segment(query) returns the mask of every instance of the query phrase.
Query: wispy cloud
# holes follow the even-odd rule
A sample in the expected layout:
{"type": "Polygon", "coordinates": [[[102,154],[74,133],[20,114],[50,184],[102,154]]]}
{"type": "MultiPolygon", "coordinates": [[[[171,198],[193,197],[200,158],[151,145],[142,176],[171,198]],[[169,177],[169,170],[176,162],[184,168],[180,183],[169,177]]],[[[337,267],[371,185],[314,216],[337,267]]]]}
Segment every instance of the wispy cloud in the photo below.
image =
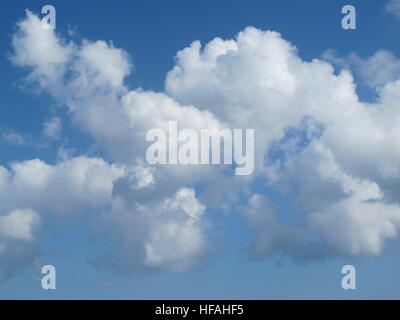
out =
{"type": "Polygon", "coordinates": [[[385,9],[387,13],[392,15],[398,18],[400,18],[400,0],[390,0],[386,3],[385,8],[385,9]]]}
{"type": "Polygon", "coordinates": [[[13,145],[18,146],[26,145],[27,143],[26,139],[20,134],[19,134],[15,132],[11,131],[9,132],[5,132],[1,134],[1,140],[6,143],[13,145]]]}

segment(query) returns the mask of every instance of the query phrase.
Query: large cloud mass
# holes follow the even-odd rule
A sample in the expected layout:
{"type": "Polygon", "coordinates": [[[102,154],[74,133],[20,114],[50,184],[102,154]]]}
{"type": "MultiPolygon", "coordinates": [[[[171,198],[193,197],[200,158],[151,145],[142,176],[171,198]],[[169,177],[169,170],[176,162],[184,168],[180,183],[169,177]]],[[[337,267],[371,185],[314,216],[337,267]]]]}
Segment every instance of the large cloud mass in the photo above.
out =
{"type": "Polygon", "coordinates": [[[148,268],[156,270],[183,271],[193,267],[209,256],[208,229],[208,207],[240,213],[255,236],[249,247],[249,257],[260,259],[279,253],[303,260],[340,256],[359,256],[384,254],[398,235],[400,224],[399,190],[400,164],[400,110],[400,82],[397,71],[383,72],[375,79],[369,74],[381,69],[387,56],[391,65],[397,65],[397,58],[383,50],[365,61],[353,57],[354,63],[366,65],[359,77],[378,92],[378,99],[373,103],[360,102],[353,77],[348,67],[337,73],[331,63],[334,56],[325,54],[325,60],[304,61],[300,58],[294,45],[283,39],[279,33],[248,27],[231,40],[216,38],[203,47],[198,40],[177,53],[175,67],[167,74],[164,93],[128,89],[123,82],[134,68],[127,53],[104,41],[73,43],[59,37],[53,31],[41,29],[40,19],[28,11],[27,17],[19,23],[12,40],[14,64],[30,70],[26,80],[52,96],[58,104],[67,108],[73,122],[92,137],[102,148],[112,164],[98,158],[77,157],[52,165],[33,160],[13,164],[9,170],[0,167],[0,189],[9,194],[0,215],[0,251],[10,238],[30,242],[34,240],[33,229],[48,215],[65,215],[69,212],[101,211],[105,214],[98,219],[96,229],[108,235],[116,249],[99,258],[101,262],[125,270],[148,268]],[[146,133],[151,128],[167,128],[170,120],[177,120],[180,128],[255,128],[255,171],[251,177],[235,177],[224,166],[150,166],[145,163],[146,133]],[[271,190],[278,192],[297,208],[295,212],[285,212],[297,217],[294,227],[281,219],[282,210],[269,195],[271,190]],[[3,231],[3,225],[12,225],[11,234],[3,231]]]}

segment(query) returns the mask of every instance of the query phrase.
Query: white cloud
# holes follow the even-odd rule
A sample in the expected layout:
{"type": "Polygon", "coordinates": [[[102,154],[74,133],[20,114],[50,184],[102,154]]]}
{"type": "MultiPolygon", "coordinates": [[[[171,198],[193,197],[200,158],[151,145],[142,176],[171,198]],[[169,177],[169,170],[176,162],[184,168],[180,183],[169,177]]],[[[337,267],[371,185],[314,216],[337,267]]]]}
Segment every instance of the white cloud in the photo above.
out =
{"type": "Polygon", "coordinates": [[[30,135],[23,133],[17,132],[13,130],[5,130],[1,133],[0,138],[1,142],[14,146],[21,147],[28,147],[41,149],[45,147],[46,145],[40,142],[35,141],[30,135]]]}
{"type": "Polygon", "coordinates": [[[33,233],[33,229],[39,224],[40,219],[38,215],[32,210],[28,209],[22,210],[17,209],[10,212],[3,216],[0,216],[0,238],[8,239],[12,239],[26,241],[33,241],[35,238],[33,233]]]}
{"type": "Polygon", "coordinates": [[[25,139],[22,135],[15,132],[3,132],[1,136],[3,141],[10,144],[14,145],[19,146],[26,144],[26,140],[25,139]]]}
{"type": "MultiPolygon", "coordinates": [[[[186,270],[200,262],[200,258],[207,255],[200,212],[204,211],[192,191],[181,187],[196,178],[200,179],[214,169],[205,167],[175,168],[167,166],[157,169],[145,166],[146,132],[152,128],[167,128],[169,120],[178,120],[181,126],[197,129],[219,127],[219,123],[210,112],[198,110],[192,106],[182,106],[163,93],[137,91],[127,91],[122,81],[132,68],[128,55],[124,51],[102,41],[92,42],[84,41],[80,44],[69,44],[65,41],[46,36],[42,39],[50,46],[57,46],[60,55],[67,57],[64,65],[57,69],[58,74],[48,73],[44,65],[34,57],[26,58],[25,45],[30,42],[32,35],[24,29],[30,25],[20,24],[21,31],[15,36],[14,47],[15,56],[13,60],[16,65],[29,66],[33,69],[28,78],[47,91],[68,108],[74,121],[92,136],[103,147],[122,170],[106,164],[99,159],[74,158],[68,159],[53,167],[36,160],[12,167],[14,174],[13,183],[19,186],[28,197],[23,200],[18,198],[15,202],[28,203],[44,212],[64,215],[85,209],[99,210],[108,204],[113,208],[104,218],[104,224],[98,227],[109,234],[119,248],[108,261],[101,260],[109,265],[112,260],[115,267],[128,270],[140,267],[161,270],[179,271],[186,270]],[[92,167],[95,160],[105,171],[100,173],[92,167]],[[32,180],[39,172],[44,182],[32,180]],[[41,198],[42,194],[51,195],[51,202],[41,198]],[[90,161],[89,172],[80,167],[90,161]],[[104,179],[103,186],[97,179],[104,179]]],[[[27,22],[34,25],[41,23],[34,15],[28,13],[27,22]]],[[[33,28],[38,34],[50,31],[33,28]]]]}
{"type": "Polygon", "coordinates": [[[198,260],[205,251],[205,245],[203,231],[199,222],[205,208],[195,197],[194,190],[183,188],[178,191],[173,198],[167,199],[163,202],[160,214],[164,214],[169,211],[183,213],[173,220],[163,221],[152,227],[147,241],[145,244],[146,254],[145,263],[152,267],[161,267],[168,270],[179,271],[184,271],[199,262],[198,260]]]}
{"type": "Polygon", "coordinates": [[[101,159],[97,158],[77,157],[59,163],[55,165],[49,165],[39,159],[12,163],[10,170],[0,167],[3,171],[3,177],[0,181],[0,187],[5,191],[0,194],[0,209],[10,210],[16,207],[26,207],[35,209],[37,212],[57,216],[69,215],[87,210],[95,210],[109,203],[114,180],[124,175],[124,169],[114,165],[109,165],[101,159]]]}
{"type": "Polygon", "coordinates": [[[49,120],[43,123],[43,135],[48,138],[54,140],[56,140],[60,138],[62,127],[61,119],[57,117],[54,117],[49,120]]]}
{"type": "Polygon", "coordinates": [[[116,163],[109,165],[100,159],[74,158],[53,166],[34,160],[13,165],[10,171],[3,168],[3,179],[13,192],[7,202],[45,212],[57,211],[66,214],[73,209],[91,208],[95,210],[109,203],[112,208],[99,222],[98,228],[109,234],[117,249],[105,256],[101,261],[126,270],[141,268],[181,271],[192,267],[207,255],[205,212],[210,204],[219,208],[235,208],[243,195],[251,200],[241,212],[257,236],[249,251],[255,259],[281,252],[299,260],[340,255],[372,255],[384,253],[386,241],[398,235],[398,197],[400,169],[399,132],[400,113],[397,107],[400,83],[397,72],[392,70],[398,61],[392,54],[382,51],[359,63],[366,66],[363,75],[370,85],[379,88],[377,103],[363,103],[356,94],[354,81],[349,69],[336,74],[331,63],[319,60],[303,61],[297,54],[296,48],[278,33],[249,27],[230,40],[214,39],[202,48],[198,40],[177,53],[175,66],[167,76],[164,93],[127,89],[123,80],[133,68],[126,52],[102,41],[73,44],[59,38],[52,32],[41,30],[39,19],[29,12],[13,39],[14,55],[12,60],[16,65],[31,68],[29,79],[51,94],[60,104],[67,107],[75,123],[90,134],[116,163]],[[146,146],[145,133],[152,128],[166,128],[169,120],[177,120],[182,127],[198,129],[227,126],[233,128],[254,128],[256,136],[256,168],[254,177],[233,178],[217,167],[175,166],[146,167],[144,159],[146,146]],[[251,183],[256,179],[269,188],[276,188],[296,205],[305,218],[295,227],[284,224],[266,196],[251,183]],[[193,187],[198,181],[205,185],[204,197],[196,198],[193,187]],[[369,75],[377,70],[381,71],[375,80],[369,75]],[[322,239],[318,245],[310,244],[314,238],[322,239]],[[50,194],[52,201],[42,198],[41,194],[50,194]],[[273,151],[279,152],[281,156],[273,158],[273,151]],[[48,48],[55,49],[47,54],[48,48]]]}
{"type": "Polygon", "coordinates": [[[253,126],[256,130],[258,157],[258,174],[266,173],[271,187],[279,186],[281,191],[289,195],[299,205],[297,209],[310,217],[308,222],[288,231],[274,219],[268,206],[262,209],[263,214],[248,215],[254,210],[253,205],[249,203],[247,218],[258,236],[253,248],[257,257],[281,250],[297,258],[313,255],[306,241],[316,235],[322,237],[331,255],[344,254],[360,255],[382,253],[385,241],[397,235],[399,210],[396,195],[399,168],[398,127],[400,115],[394,105],[398,94],[396,80],[400,78],[397,68],[398,60],[388,52],[382,51],[365,60],[353,57],[360,66],[362,76],[371,86],[378,87],[380,95],[376,104],[363,103],[359,100],[351,74],[346,69],[335,75],[332,65],[316,59],[306,63],[299,58],[294,47],[274,32],[265,32],[252,28],[246,28],[235,40],[223,41],[217,38],[201,48],[198,42],[179,52],[176,58],[176,65],[168,75],[166,82],[166,91],[180,103],[189,103],[214,112],[222,120],[240,127],[253,126]],[[265,167],[264,157],[271,154],[272,146],[277,146],[284,159],[277,159],[265,167]],[[304,245],[293,245],[286,235],[290,232],[302,234],[304,245]],[[366,200],[358,195],[370,190],[377,192],[374,204],[364,204],[366,200]],[[350,243],[347,251],[339,236],[332,238],[332,233],[343,234],[342,239],[354,239],[355,250],[350,243]],[[345,228],[341,221],[348,220],[352,228],[345,228]],[[367,212],[364,221],[361,213],[364,208],[367,212]],[[374,230],[370,238],[366,237],[368,230],[374,230]],[[312,212],[325,212],[336,212],[325,215],[312,212]],[[357,228],[361,229],[358,235],[354,233],[357,228]],[[345,209],[340,215],[338,208],[345,209]],[[380,214],[385,209],[389,214],[380,214]]]}
{"type": "MultiPolygon", "coordinates": [[[[40,19],[28,10],[26,12],[27,16],[17,24],[19,30],[13,35],[12,42],[12,47],[20,53],[11,57],[12,62],[16,65],[26,67],[36,66],[29,78],[36,80],[42,86],[47,86],[54,94],[59,84],[63,81],[62,77],[65,70],[66,64],[71,57],[72,50],[72,46],[61,42],[54,32],[45,32],[41,25],[40,19]]],[[[61,92],[56,93],[61,94],[61,92]]]]}
{"type": "Polygon", "coordinates": [[[76,80],[75,78],[76,83],[85,87],[90,83],[91,86],[108,86],[116,88],[122,87],[125,76],[129,74],[131,70],[131,65],[129,61],[129,57],[123,50],[115,48],[114,46],[103,41],[97,41],[95,42],[84,42],[81,48],[78,52],[77,61],[74,69],[78,72],[79,76],[76,80]]]}
{"type": "Polygon", "coordinates": [[[328,61],[341,68],[345,68],[353,72],[356,78],[371,88],[379,88],[400,78],[400,60],[390,52],[386,50],[379,50],[371,56],[365,59],[361,58],[354,53],[345,58],[338,57],[334,50],[328,50],[323,53],[323,58],[328,61]]]}
{"type": "Polygon", "coordinates": [[[196,198],[194,189],[182,188],[170,197],[150,202],[137,202],[133,205],[126,201],[126,197],[118,197],[113,200],[111,213],[107,215],[98,227],[116,243],[115,250],[103,256],[99,263],[118,268],[126,271],[147,269],[180,272],[185,271],[205,261],[209,253],[208,247],[205,236],[207,225],[202,218],[205,208],[196,198]]]}
{"type": "Polygon", "coordinates": [[[37,230],[41,220],[47,221],[52,219],[61,222],[83,214],[88,215],[93,212],[104,211],[111,201],[113,182],[125,174],[125,168],[107,164],[104,160],[97,158],[77,157],[52,165],[47,164],[40,160],[34,160],[12,163],[10,169],[0,166],[0,246],[3,252],[0,256],[0,260],[2,267],[11,272],[17,262],[23,262],[30,265],[41,255],[40,244],[36,238],[37,230]]]}
{"type": "Polygon", "coordinates": [[[22,267],[33,262],[40,253],[38,246],[37,235],[40,224],[41,223],[39,215],[31,209],[15,209],[4,214],[0,214],[0,265],[6,276],[13,274],[22,267]]]}
{"type": "Polygon", "coordinates": [[[340,255],[359,256],[380,255],[384,252],[386,241],[397,237],[400,224],[400,207],[396,205],[387,205],[379,202],[375,203],[364,202],[352,197],[326,208],[324,211],[310,215],[310,220],[311,228],[323,233],[325,238],[329,244],[339,251],[340,255]]]}

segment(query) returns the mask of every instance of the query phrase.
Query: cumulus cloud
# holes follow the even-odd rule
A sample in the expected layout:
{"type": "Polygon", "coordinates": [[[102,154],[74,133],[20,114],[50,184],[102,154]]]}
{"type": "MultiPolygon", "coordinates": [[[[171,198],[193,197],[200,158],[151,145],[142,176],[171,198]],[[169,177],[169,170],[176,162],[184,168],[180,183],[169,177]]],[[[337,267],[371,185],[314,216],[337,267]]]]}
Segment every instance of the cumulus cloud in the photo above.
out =
{"type": "Polygon", "coordinates": [[[107,164],[104,160],[97,158],[77,157],[59,163],[55,165],[50,165],[38,159],[12,163],[10,169],[0,167],[1,176],[0,177],[0,188],[3,191],[0,196],[1,202],[0,207],[4,210],[10,209],[21,206],[35,209],[39,212],[59,216],[73,214],[79,211],[99,208],[108,202],[112,192],[113,181],[119,177],[123,176],[124,169],[114,165],[107,164]]]}
{"type": "MultiPolygon", "coordinates": [[[[179,271],[195,265],[201,255],[206,256],[203,229],[198,226],[200,218],[192,216],[198,212],[190,207],[198,201],[192,192],[185,189],[184,185],[204,178],[216,169],[209,167],[177,167],[165,166],[156,170],[145,165],[146,133],[151,128],[168,128],[168,122],[177,119],[181,128],[191,128],[199,130],[205,128],[220,128],[221,124],[211,112],[199,110],[190,105],[181,105],[163,93],[138,90],[130,91],[123,84],[124,77],[133,69],[129,57],[123,50],[115,48],[112,44],[101,41],[92,42],[85,40],[78,44],[59,39],[55,34],[39,36],[49,31],[36,27],[41,22],[36,16],[28,11],[26,19],[18,24],[19,30],[14,36],[13,44],[14,52],[12,60],[15,65],[29,67],[31,71],[27,79],[49,93],[70,111],[73,121],[89,133],[104,149],[117,165],[105,168],[105,172],[96,172],[95,176],[107,183],[107,188],[100,190],[96,189],[92,194],[88,188],[97,186],[97,181],[74,181],[70,194],[63,189],[70,183],[68,176],[76,178],[70,165],[76,162],[79,168],[86,161],[93,161],[85,158],[75,158],[60,163],[54,168],[36,160],[25,163],[20,169],[18,165],[11,167],[15,174],[14,181],[30,167],[35,171],[32,176],[40,172],[43,177],[49,172],[49,179],[40,186],[52,194],[53,198],[62,200],[49,203],[40,198],[41,190],[28,191],[30,201],[39,204],[42,211],[51,212],[54,206],[58,215],[73,211],[80,211],[84,208],[99,209],[105,202],[115,209],[108,213],[109,219],[105,226],[119,234],[124,232],[112,228],[116,226],[122,229],[125,225],[125,215],[132,212],[153,213],[154,217],[142,222],[142,229],[151,230],[146,238],[130,241],[131,232],[127,233],[128,238],[112,237],[116,244],[126,249],[120,257],[119,267],[123,268],[123,261],[131,256],[137,265],[145,265],[153,269],[163,269],[179,271]],[[41,37],[45,47],[57,46],[58,57],[41,57],[40,61],[35,58],[35,50],[30,57],[25,51],[32,41],[31,37],[41,37]],[[46,65],[52,65],[54,61],[63,63],[51,72],[46,69],[46,65]],[[64,199],[73,199],[67,209],[63,207],[64,199]],[[137,246],[137,252],[147,252],[139,258],[134,253],[137,246]],[[172,201],[177,197],[182,201],[181,206],[172,201]],[[70,205],[76,204],[75,210],[70,205]],[[116,167],[125,168],[119,171],[116,167]]],[[[135,220],[128,219],[128,225],[136,224],[135,220]]],[[[85,178],[89,176],[88,172],[83,171],[85,178]]],[[[20,183],[25,187],[26,183],[20,183]]]]}
{"type": "MultiPolygon", "coordinates": [[[[361,74],[371,87],[378,87],[378,102],[373,104],[360,101],[355,91],[355,83],[349,70],[343,69],[337,75],[332,65],[317,59],[307,62],[300,59],[296,52],[296,48],[275,32],[265,32],[252,28],[246,28],[233,40],[214,39],[203,47],[197,41],[177,54],[176,65],[168,75],[166,82],[166,92],[181,103],[191,102],[198,107],[213,111],[222,120],[243,127],[253,126],[256,130],[258,156],[258,175],[264,175],[270,187],[279,189],[298,205],[298,211],[306,214],[305,222],[289,232],[303,234],[303,245],[292,246],[287,244],[286,232],[271,215],[268,205],[264,210],[264,220],[259,217],[260,224],[252,222],[257,214],[247,217],[258,235],[253,249],[260,255],[268,256],[272,252],[282,250],[296,258],[301,252],[309,257],[319,258],[321,252],[307,253],[311,249],[306,238],[321,237],[331,255],[352,255],[375,254],[384,252],[384,241],[397,235],[398,201],[396,197],[399,157],[397,140],[399,115],[394,102],[398,94],[397,58],[384,50],[365,60],[353,57],[363,70],[361,74]],[[365,188],[379,191],[379,197],[363,198],[358,195],[365,188]],[[345,244],[332,234],[344,234],[353,242],[346,251],[345,244]],[[353,226],[347,228],[343,227],[346,221],[353,226]],[[380,220],[381,224],[373,223],[374,219],[380,220]],[[260,230],[264,224],[265,236],[260,230]],[[382,209],[389,214],[381,215],[382,209]],[[373,77],[378,69],[378,77],[373,77]],[[384,64],[388,57],[389,65],[384,64]],[[358,227],[362,230],[355,234],[358,227]]],[[[253,199],[249,204],[248,211],[252,212],[257,201],[253,199]]]]}
{"type": "Polygon", "coordinates": [[[40,225],[40,218],[38,214],[31,209],[15,209],[0,216],[0,264],[3,270],[7,274],[11,274],[29,261],[33,260],[39,252],[36,243],[37,242],[36,235],[38,229],[40,225]]]}
{"type": "Polygon", "coordinates": [[[12,239],[24,241],[34,241],[33,228],[39,224],[39,217],[34,211],[30,210],[20,210],[16,209],[3,216],[0,216],[0,237],[7,239],[12,239]]]}
{"type": "Polygon", "coordinates": [[[340,68],[344,68],[350,70],[360,82],[374,89],[379,88],[400,78],[400,59],[390,52],[386,50],[379,50],[371,56],[365,59],[359,57],[357,54],[353,53],[344,58],[338,56],[334,50],[326,50],[322,56],[322,58],[330,62],[334,65],[340,68]]]}
{"type": "Polygon", "coordinates": [[[118,244],[113,251],[100,258],[98,263],[124,270],[162,270],[178,272],[185,271],[203,262],[209,254],[208,247],[205,236],[207,225],[203,219],[205,207],[197,200],[193,189],[181,188],[172,196],[150,202],[138,202],[134,205],[127,203],[124,197],[118,197],[113,200],[111,213],[105,216],[99,227],[107,236],[118,244]]]}
{"type": "Polygon", "coordinates": [[[22,20],[17,24],[18,30],[12,37],[12,44],[13,48],[18,50],[19,54],[10,56],[14,64],[25,67],[37,66],[28,80],[35,80],[42,86],[46,85],[54,91],[58,89],[58,84],[63,81],[62,76],[65,66],[71,54],[72,47],[66,44],[60,43],[60,39],[52,32],[43,32],[39,18],[27,10],[27,18],[22,20]]]}
{"type": "Polygon", "coordinates": [[[69,159],[52,166],[36,160],[13,164],[10,170],[0,168],[4,188],[12,190],[4,212],[23,206],[43,212],[68,214],[71,208],[62,206],[68,201],[77,212],[85,208],[98,210],[108,204],[112,209],[104,212],[96,227],[109,237],[114,249],[99,259],[99,263],[126,270],[150,269],[155,270],[184,271],[196,265],[209,255],[207,208],[212,207],[241,213],[256,236],[248,251],[251,258],[260,259],[279,253],[301,260],[341,256],[358,256],[384,254],[388,240],[397,238],[399,225],[398,180],[400,174],[399,131],[400,114],[398,108],[400,82],[397,70],[397,58],[384,50],[367,59],[353,58],[366,82],[380,95],[374,103],[362,102],[357,95],[351,67],[336,73],[333,59],[304,61],[298,56],[296,47],[276,32],[247,27],[231,40],[216,38],[203,47],[198,40],[177,53],[175,66],[167,75],[164,92],[131,90],[125,86],[124,79],[134,69],[127,53],[104,41],[72,43],[64,40],[51,31],[41,29],[39,18],[27,11],[27,17],[18,24],[18,31],[13,37],[13,64],[30,69],[27,79],[54,97],[59,104],[67,108],[75,124],[91,135],[112,161],[110,165],[103,160],[81,157],[69,159]],[[223,168],[212,166],[148,166],[145,161],[146,133],[151,128],[167,128],[170,120],[178,121],[180,128],[255,128],[255,171],[252,177],[235,177],[223,168]],[[277,190],[296,207],[302,217],[296,225],[288,225],[280,217],[281,212],[267,195],[270,189],[277,190]],[[41,197],[45,193],[51,195],[51,202],[41,197]],[[202,185],[200,195],[195,190],[198,183],[202,185]],[[379,75],[375,79],[370,75],[377,71],[379,75]]]}
{"type": "Polygon", "coordinates": [[[1,266],[7,270],[13,270],[16,260],[31,264],[40,256],[40,244],[36,240],[37,228],[42,220],[53,219],[59,223],[80,215],[103,210],[110,202],[112,193],[113,181],[124,174],[123,168],[107,164],[104,160],[97,158],[77,157],[53,165],[49,165],[39,159],[12,163],[9,169],[0,165],[0,244],[3,254],[0,253],[1,266]]]}

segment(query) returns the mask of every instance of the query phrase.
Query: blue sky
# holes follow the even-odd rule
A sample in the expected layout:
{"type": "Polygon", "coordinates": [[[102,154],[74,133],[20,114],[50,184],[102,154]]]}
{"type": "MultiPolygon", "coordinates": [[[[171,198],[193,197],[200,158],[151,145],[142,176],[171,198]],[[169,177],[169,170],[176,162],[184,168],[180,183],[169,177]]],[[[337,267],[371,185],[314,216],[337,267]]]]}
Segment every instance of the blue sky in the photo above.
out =
{"type": "Polygon", "coordinates": [[[1,13],[0,106],[0,164],[10,177],[0,181],[0,249],[3,244],[7,250],[0,257],[0,298],[13,299],[103,298],[108,299],[321,299],[399,298],[399,262],[398,156],[396,140],[397,104],[400,74],[399,12],[384,9],[388,1],[376,0],[330,1],[298,0],[262,1],[99,1],[95,3],[78,1],[34,1],[10,2],[1,13]],[[143,132],[154,119],[171,120],[175,115],[188,126],[197,127],[213,121],[246,128],[255,125],[256,146],[264,160],[249,181],[218,171],[193,172],[156,169],[148,190],[138,190],[131,182],[149,174],[148,167],[134,161],[143,158],[143,132]],[[240,46],[210,62],[204,50],[199,59],[193,46],[179,57],[178,52],[197,40],[204,46],[216,37],[235,40],[240,46]],[[57,15],[57,33],[36,31],[36,19],[25,14],[26,8],[41,18],[41,7],[47,4],[55,5],[57,15]],[[57,290],[42,290],[40,267],[45,264],[55,265],[57,272],[57,290]],[[357,269],[357,290],[342,290],[340,267],[352,263],[357,269]],[[343,30],[341,8],[347,4],[353,4],[357,13],[357,30],[343,30]],[[11,217],[25,217],[16,228],[19,238],[4,231],[11,217]],[[181,229],[174,237],[158,240],[169,221],[181,229]],[[186,201],[201,217],[200,221],[181,217],[186,201]],[[153,247],[159,255],[158,260],[143,257],[145,245],[153,247]],[[133,117],[134,125],[118,124],[123,106],[129,111],[120,118],[133,117]],[[250,111],[248,121],[231,109],[233,105],[250,111]],[[313,122],[323,128],[323,134],[313,135],[313,122]],[[197,109],[181,116],[184,105],[192,105],[197,109]],[[272,144],[279,150],[276,157],[269,159],[272,144]],[[193,241],[188,250],[182,248],[181,241],[193,241]],[[48,165],[23,162],[37,158],[48,165]],[[37,39],[50,44],[43,52],[37,39]],[[27,21],[27,28],[17,25],[17,21],[27,21]],[[263,32],[267,30],[279,32],[281,36],[263,32]],[[147,92],[157,92],[163,97],[155,97],[147,92]],[[78,180],[79,170],[88,170],[78,180]],[[199,71],[194,65],[204,63],[199,71]],[[298,49],[291,51],[289,42],[298,49]]]}

